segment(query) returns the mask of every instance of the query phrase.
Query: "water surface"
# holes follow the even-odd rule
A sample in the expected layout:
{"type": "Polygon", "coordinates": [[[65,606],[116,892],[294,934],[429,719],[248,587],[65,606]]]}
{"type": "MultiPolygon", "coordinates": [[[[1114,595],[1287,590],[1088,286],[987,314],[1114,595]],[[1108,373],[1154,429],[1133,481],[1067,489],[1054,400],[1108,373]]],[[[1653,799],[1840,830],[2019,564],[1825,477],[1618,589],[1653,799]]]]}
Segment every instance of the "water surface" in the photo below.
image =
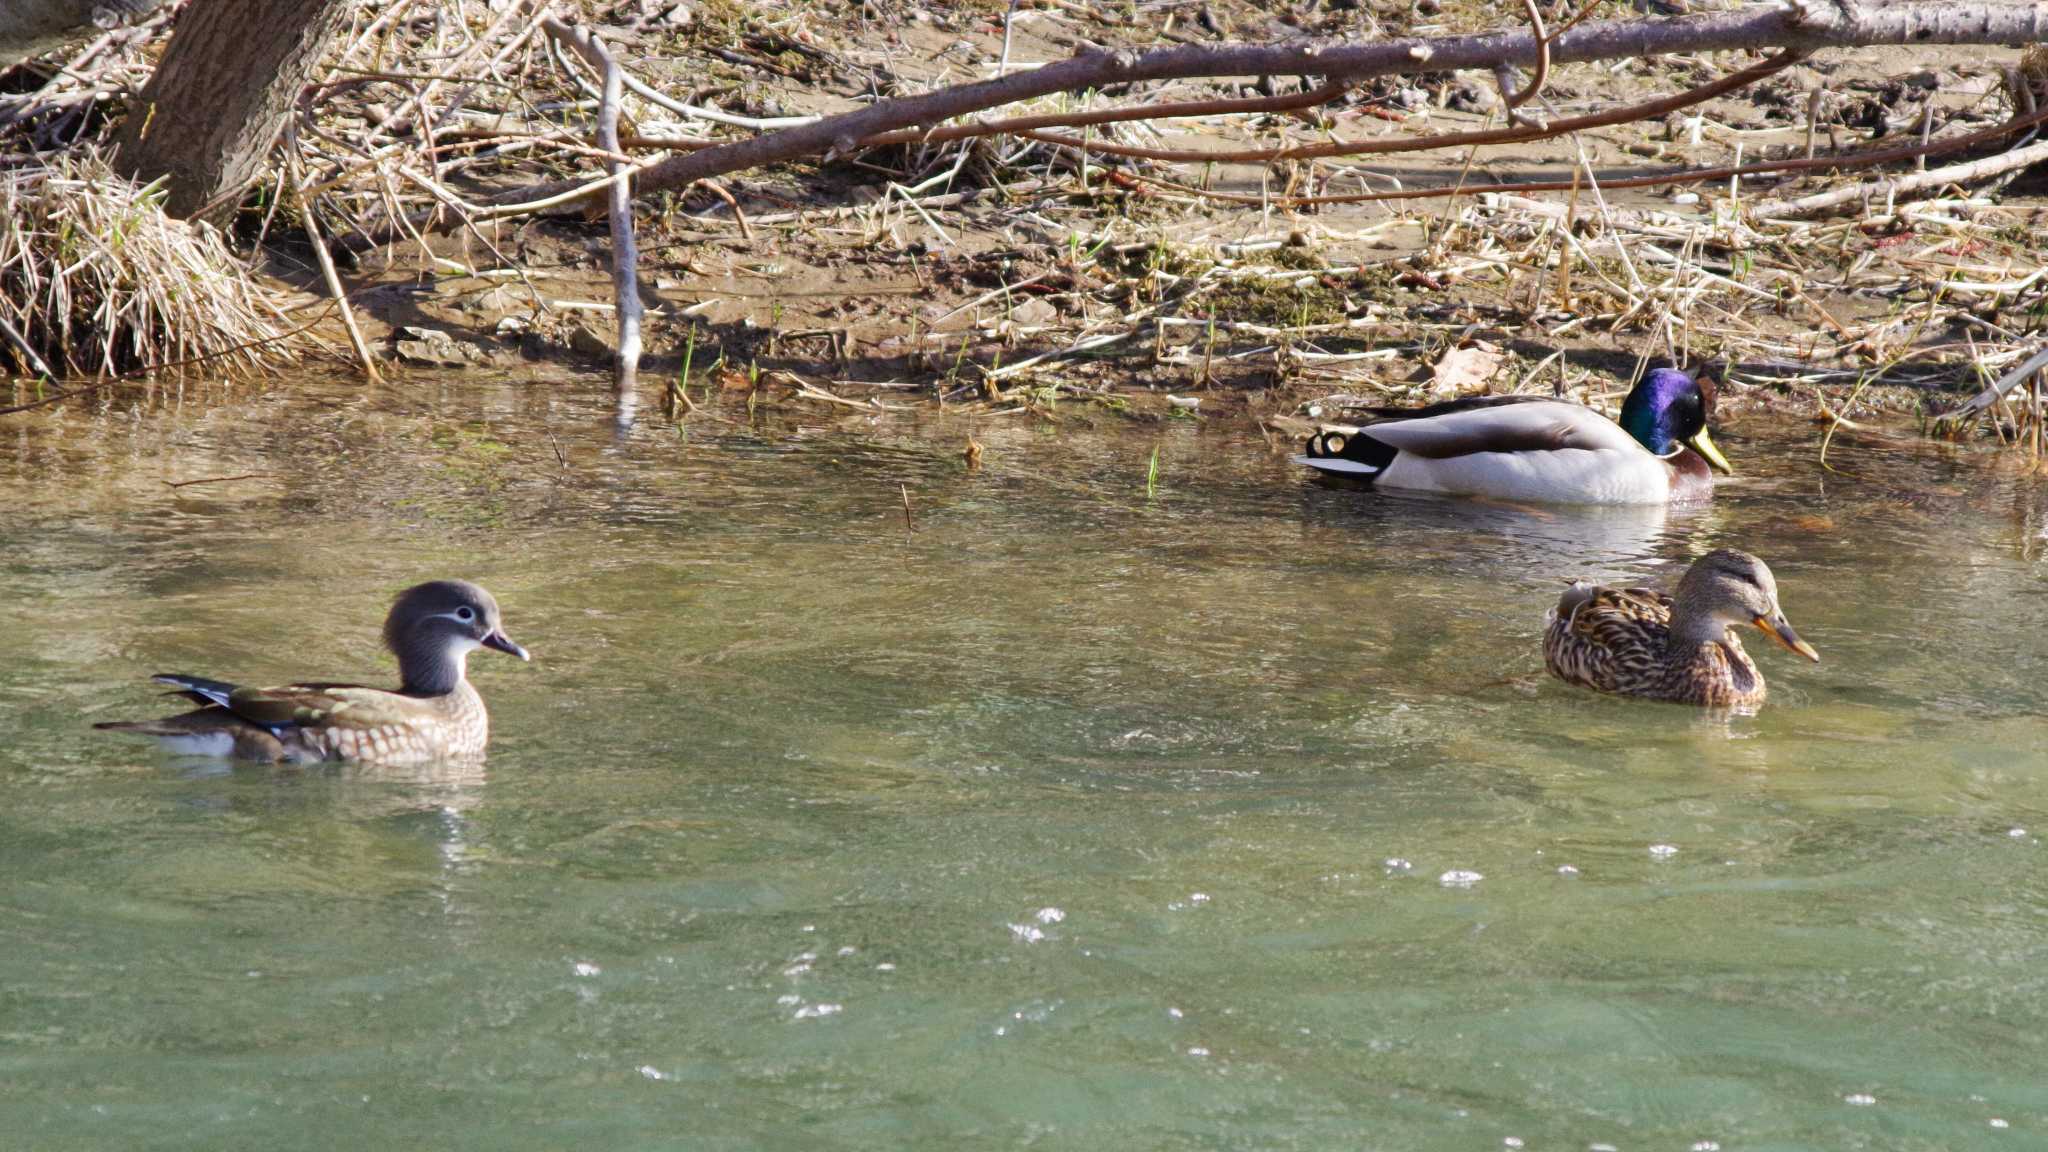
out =
{"type": "Polygon", "coordinates": [[[0,420],[0,1132],[20,1148],[806,1148],[1955,1149],[2039,1147],[2048,1136],[2048,508],[2039,485],[1982,454],[1881,437],[1836,442],[1827,475],[1805,428],[1736,424],[1721,440],[1743,473],[1711,508],[1683,514],[1515,509],[1322,488],[1254,437],[1191,421],[1097,428],[982,420],[987,466],[965,472],[953,417],[789,415],[613,436],[598,381],[545,385],[411,382],[382,392],[202,390],[0,420]],[[161,708],[145,677],[171,669],[245,680],[390,677],[376,627],[394,589],[444,574],[485,582],[536,661],[473,660],[496,727],[487,767],[279,769],[170,758],[86,726],[161,708]],[[1820,666],[1753,644],[1774,694],[1759,716],[1727,718],[1589,695],[1544,677],[1540,617],[1570,576],[1667,581],[1686,557],[1723,544],[1763,554],[1820,666]]]}

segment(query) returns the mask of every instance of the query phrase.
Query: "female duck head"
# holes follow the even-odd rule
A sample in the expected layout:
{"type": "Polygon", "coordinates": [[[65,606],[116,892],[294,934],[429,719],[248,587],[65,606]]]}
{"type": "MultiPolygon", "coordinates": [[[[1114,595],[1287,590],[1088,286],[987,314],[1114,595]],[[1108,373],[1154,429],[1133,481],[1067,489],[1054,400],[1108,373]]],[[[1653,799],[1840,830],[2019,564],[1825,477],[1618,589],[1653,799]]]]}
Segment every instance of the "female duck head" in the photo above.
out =
{"type": "Polygon", "coordinates": [[[1707,429],[1714,410],[1714,385],[1708,377],[1696,379],[1674,368],[1658,368],[1649,372],[1632,389],[1625,401],[1617,423],[1654,455],[1669,456],[1681,444],[1692,449],[1716,469],[1732,474],[1732,469],[1713,442],[1707,429]]]}
{"type": "Polygon", "coordinates": [[[1733,627],[1755,626],[1788,650],[1818,663],[1820,654],[1794,631],[1780,606],[1774,577],[1763,561],[1753,555],[1732,549],[1718,549],[1705,555],[1691,566],[1674,591],[1670,627],[1670,643],[1685,646],[1721,642],[1733,627]]]}
{"type": "Polygon", "coordinates": [[[504,632],[497,602],[486,589],[464,580],[443,580],[417,585],[399,594],[383,627],[385,643],[398,658],[405,691],[436,695],[454,691],[465,676],[467,654],[479,647],[488,647],[527,660],[530,655],[504,632]]]}

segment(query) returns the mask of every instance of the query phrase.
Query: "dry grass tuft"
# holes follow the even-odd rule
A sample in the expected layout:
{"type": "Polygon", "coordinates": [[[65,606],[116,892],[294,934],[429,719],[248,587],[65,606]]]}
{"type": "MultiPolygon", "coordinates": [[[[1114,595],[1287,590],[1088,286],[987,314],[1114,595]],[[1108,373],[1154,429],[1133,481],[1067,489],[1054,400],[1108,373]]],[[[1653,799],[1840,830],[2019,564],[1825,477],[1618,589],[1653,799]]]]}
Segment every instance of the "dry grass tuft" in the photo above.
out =
{"type": "Polygon", "coordinates": [[[95,154],[58,155],[50,164],[0,171],[0,321],[0,367],[22,375],[105,376],[153,368],[195,367],[209,374],[229,373],[292,357],[277,306],[215,231],[164,216],[157,191],[114,175],[95,154]]]}

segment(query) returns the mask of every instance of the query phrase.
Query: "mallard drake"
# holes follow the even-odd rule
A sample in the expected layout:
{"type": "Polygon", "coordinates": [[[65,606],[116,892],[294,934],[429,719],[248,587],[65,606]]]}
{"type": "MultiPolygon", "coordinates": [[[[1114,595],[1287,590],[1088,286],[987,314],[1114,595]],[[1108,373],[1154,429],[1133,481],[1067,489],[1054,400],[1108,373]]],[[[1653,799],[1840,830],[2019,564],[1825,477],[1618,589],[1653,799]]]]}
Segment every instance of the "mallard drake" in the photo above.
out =
{"type": "Polygon", "coordinates": [[[1544,650],[1547,668],[1562,680],[1607,692],[1720,708],[1754,709],[1766,699],[1766,682],[1732,630],[1752,625],[1791,651],[1818,663],[1820,654],[1796,634],[1780,607],[1774,577],[1761,559],[1741,551],[1721,549],[1709,553],[1691,565],[1672,595],[1643,588],[1613,588],[1581,582],[1572,585],[1546,617],[1544,650]]]}
{"type": "Polygon", "coordinates": [[[399,594],[384,624],[383,641],[398,659],[402,684],[396,691],[338,683],[296,683],[274,688],[254,688],[182,674],[161,674],[153,679],[177,687],[174,693],[204,705],[197,710],[159,720],[98,723],[96,728],[155,737],[166,750],[179,754],[242,758],[268,762],[342,760],[392,766],[481,756],[488,740],[488,717],[482,698],[466,678],[467,655],[482,646],[528,660],[529,653],[505,634],[496,600],[483,588],[467,581],[446,580],[416,585],[399,594]]]}
{"type": "Polygon", "coordinates": [[[1351,433],[1320,431],[1294,461],[1324,472],[1366,480],[1376,485],[1512,501],[1581,504],[1655,504],[1711,498],[1712,468],[1733,471],[1708,434],[1714,407],[1714,382],[1668,367],[1648,372],[1629,392],[1616,423],[1583,405],[1531,396],[1503,396],[1460,399],[1413,410],[1376,410],[1383,417],[1351,433]]]}

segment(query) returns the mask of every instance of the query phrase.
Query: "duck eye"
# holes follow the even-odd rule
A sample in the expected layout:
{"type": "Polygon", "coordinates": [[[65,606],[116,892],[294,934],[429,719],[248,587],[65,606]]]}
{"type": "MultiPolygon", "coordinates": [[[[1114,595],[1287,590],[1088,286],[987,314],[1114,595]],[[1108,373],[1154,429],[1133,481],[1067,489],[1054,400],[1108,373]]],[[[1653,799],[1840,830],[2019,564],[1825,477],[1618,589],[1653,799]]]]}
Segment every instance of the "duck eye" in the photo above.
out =
{"type": "Polygon", "coordinates": [[[458,608],[455,614],[457,619],[465,623],[473,621],[475,617],[474,611],[470,607],[465,606],[458,608]]]}

